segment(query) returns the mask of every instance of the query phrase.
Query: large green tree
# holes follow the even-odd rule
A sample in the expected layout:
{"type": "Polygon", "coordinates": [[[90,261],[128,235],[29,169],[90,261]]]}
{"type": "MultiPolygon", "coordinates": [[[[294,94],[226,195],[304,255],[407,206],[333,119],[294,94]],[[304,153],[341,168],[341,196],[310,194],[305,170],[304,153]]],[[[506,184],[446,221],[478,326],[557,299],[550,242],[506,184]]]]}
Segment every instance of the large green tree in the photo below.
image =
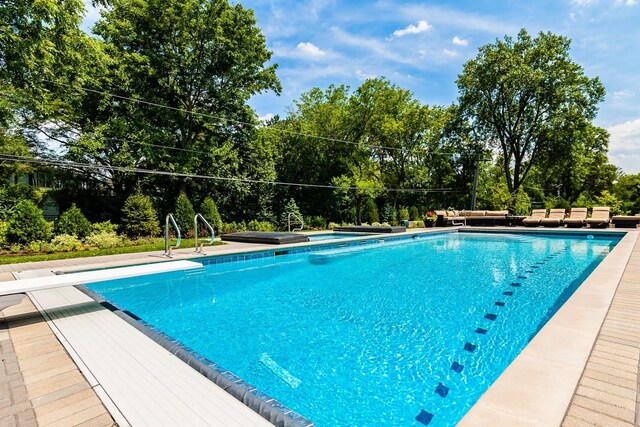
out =
{"type": "Polygon", "coordinates": [[[470,125],[473,139],[499,149],[508,191],[513,195],[517,193],[534,165],[560,145],[570,143],[567,133],[581,131],[575,123],[588,124],[596,116],[598,104],[604,99],[604,88],[599,79],[586,76],[582,68],[570,59],[569,52],[571,42],[568,38],[548,33],[541,33],[534,38],[522,29],[516,38],[509,37],[481,47],[476,58],[467,62],[457,81],[461,114],[470,125]]]}

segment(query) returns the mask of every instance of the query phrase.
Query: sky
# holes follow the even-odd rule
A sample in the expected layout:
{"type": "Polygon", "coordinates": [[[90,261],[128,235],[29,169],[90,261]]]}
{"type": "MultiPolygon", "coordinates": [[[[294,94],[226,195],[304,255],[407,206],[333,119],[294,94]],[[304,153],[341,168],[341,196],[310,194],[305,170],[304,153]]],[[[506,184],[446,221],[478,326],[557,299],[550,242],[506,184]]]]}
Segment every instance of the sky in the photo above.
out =
{"type": "MultiPolygon", "coordinates": [[[[254,96],[249,103],[260,117],[284,116],[301,94],[316,86],[325,90],[330,84],[350,86],[354,91],[368,77],[384,77],[400,87],[411,90],[417,99],[428,105],[448,105],[455,102],[458,94],[455,82],[465,62],[476,57],[479,47],[507,36],[515,36],[522,27],[532,34],[549,31],[572,39],[570,54],[573,60],[582,66],[589,77],[599,77],[606,88],[606,99],[601,105],[595,124],[609,130],[610,136],[609,160],[626,173],[640,173],[640,0],[538,0],[531,2],[495,0],[423,1],[410,2],[395,0],[364,1],[358,0],[244,0],[235,2],[253,10],[273,55],[272,62],[279,64],[277,74],[284,88],[280,97],[271,92],[254,96]]],[[[88,1],[85,24],[88,28],[100,16],[88,1]]]]}

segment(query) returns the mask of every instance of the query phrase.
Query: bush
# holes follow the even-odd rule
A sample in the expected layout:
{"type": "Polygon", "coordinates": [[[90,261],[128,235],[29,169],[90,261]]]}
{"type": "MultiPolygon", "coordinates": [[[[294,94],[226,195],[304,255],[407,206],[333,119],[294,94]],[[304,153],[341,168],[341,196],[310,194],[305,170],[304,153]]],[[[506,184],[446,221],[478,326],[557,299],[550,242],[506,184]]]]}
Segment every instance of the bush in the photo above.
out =
{"type": "Polygon", "coordinates": [[[27,244],[33,241],[43,240],[47,241],[51,238],[52,232],[52,224],[45,220],[40,209],[31,200],[22,200],[12,209],[7,222],[8,229],[6,233],[7,242],[12,243],[27,244]]]}
{"type": "Polygon", "coordinates": [[[374,200],[369,197],[365,202],[362,209],[362,221],[369,223],[378,222],[379,218],[378,210],[374,200]]]}
{"type": "Polygon", "coordinates": [[[610,215],[620,215],[622,212],[622,202],[614,195],[610,193],[606,190],[603,190],[600,196],[594,198],[594,206],[603,206],[610,207],[610,215]]]}
{"type": "Polygon", "coordinates": [[[216,205],[214,201],[211,197],[206,197],[202,203],[200,211],[202,215],[210,224],[213,227],[216,234],[220,234],[222,227],[222,220],[216,205]]]}
{"type": "Polygon", "coordinates": [[[8,223],[4,221],[0,221],[0,247],[5,247],[7,244],[7,237],[8,223]]]}
{"type": "Polygon", "coordinates": [[[135,193],[131,194],[127,199],[122,210],[123,214],[123,223],[125,232],[128,236],[136,238],[154,236],[159,234],[160,230],[157,214],[152,204],[151,199],[147,196],[142,194],[139,187],[135,193]]]}
{"type": "Polygon", "coordinates": [[[336,227],[340,226],[340,225],[334,222],[329,222],[328,226],[326,227],[331,230],[332,230],[336,227]]]}
{"type": "Polygon", "coordinates": [[[62,234],[55,237],[51,242],[52,249],[57,252],[67,252],[76,251],[80,250],[84,248],[80,239],[74,235],[66,234],[62,234]]]}
{"type": "Polygon", "coordinates": [[[327,224],[326,220],[322,217],[320,216],[315,216],[307,218],[306,222],[307,222],[309,227],[316,228],[326,228],[327,224]]]}
{"type": "Polygon", "coordinates": [[[193,231],[194,223],[195,211],[192,204],[187,197],[185,193],[180,193],[176,201],[175,210],[174,216],[177,224],[183,236],[187,235],[193,231]]]}
{"type": "Polygon", "coordinates": [[[397,213],[397,219],[399,222],[405,220],[409,220],[410,216],[409,211],[407,208],[401,207],[400,208],[397,213]]]}
{"type": "Polygon", "coordinates": [[[86,238],[85,242],[87,246],[94,248],[104,249],[117,247],[122,244],[122,240],[115,232],[111,231],[100,231],[100,232],[91,234],[90,236],[86,238]]]}
{"type": "Polygon", "coordinates": [[[420,211],[417,206],[413,206],[409,208],[409,220],[414,221],[420,220],[420,211]]]}
{"type": "Polygon", "coordinates": [[[29,252],[38,253],[45,252],[49,252],[51,251],[51,247],[49,243],[45,241],[33,241],[28,244],[24,249],[28,250],[29,252]]]}
{"type": "Polygon", "coordinates": [[[87,219],[82,213],[80,209],[73,203],[70,208],[61,214],[55,225],[56,234],[65,234],[74,235],[80,238],[84,238],[91,233],[92,229],[91,223],[87,219]]]}
{"type": "Polygon", "coordinates": [[[118,226],[117,224],[113,224],[109,221],[103,221],[105,222],[94,223],[92,226],[92,233],[90,234],[96,234],[104,232],[113,233],[117,233],[118,226]]]}
{"type": "Polygon", "coordinates": [[[388,203],[385,203],[385,204],[382,209],[381,214],[381,219],[382,221],[387,223],[396,224],[396,212],[395,208],[388,203]]]}
{"type": "MultiPolygon", "coordinates": [[[[287,203],[284,208],[284,210],[282,214],[281,221],[282,228],[286,230],[288,226],[288,217],[290,213],[295,214],[298,218],[302,219],[303,217],[295,201],[292,197],[287,203]]],[[[291,221],[291,227],[292,229],[299,226],[299,220],[292,216],[291,221]]]]}
{"type": "Polygon", "coordinates": [[[222,232],[223,234],[230,233],[247,231],[247,227],[245,223],[244,222],[237,223],[233,222],[229,223],[223,223],[222,228],[222,232]]]}
{"type": "Polygon", "coordinates": [[[266,221],[261,221],[253,220],[248,223],[246,227],[248,231],[275,231],[275,227],[270,222],[266,221]]]}
{"type": "Polygon", "coordinates": [[[411,222],[410,224],[410,228],[424,228],[425,226],[425,225],[424,221],[420,220],[416,220],[411,222]]]}

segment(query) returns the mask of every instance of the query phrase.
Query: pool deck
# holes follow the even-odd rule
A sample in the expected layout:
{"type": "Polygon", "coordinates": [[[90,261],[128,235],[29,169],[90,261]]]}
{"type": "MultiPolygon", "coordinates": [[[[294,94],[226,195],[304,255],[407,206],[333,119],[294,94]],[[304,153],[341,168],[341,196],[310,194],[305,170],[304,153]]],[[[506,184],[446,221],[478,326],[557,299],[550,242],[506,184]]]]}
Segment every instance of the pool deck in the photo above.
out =
{"type": "MultiPolygon", "coordinates": [[[[72,287],[32,292],[20,305],[0,311],[0,347],[5,371],[0,370],[0,425],[82,425],[145,425],[178,425],[188,421],[192,425],[271,425],[245,406],[117,316],[72,287]],[[46,390],[48,398],[38,400],[26,384],[34,378],[48,378],[45,370],[54,368],[64,355],[71,365],[66,372],[76,372],[72,386],[57,380],[60,390],[46,390]],[[11,325],[22,328],[20,314],[29,313],[29,324],[37,329],[14,334],[11,325]],[[33,308],[32,302],[47,318],[46,322],[33,308]],[[47,419],[38,405],[47,406],[47,419]],[[14,393],[6,400],[4,388],[14,393]],[[94,417],[76,422],[71,420],[89,416],[94,417]],[[25,362],[30,357],[38,361],[25,362]]],[[[585,426],[597,425],[626,426],[638,425],[638,390],[640,345],[640,230],[623,230],[629,232],[622,241],[463,419],[460,425],[585,426]]],[[[0,266],[0,281],[49,275],[59,271],[67,272],[166,261],[161,252],[153,252],[0,266]]],[[[205,255],[229,254],[299,246],[293,245],[234,244],[205,248],[205,255]]],[[[177,250],[173,259],[198,259],[193,249],[177,250]]],[[[482,227],[482,231],[503,229],[482,227]]],[[[423,232],[439,231],[443,229],[428,229],[423,232]]],[[[522,230],[509,227],[505,231],[522,230]]]]}

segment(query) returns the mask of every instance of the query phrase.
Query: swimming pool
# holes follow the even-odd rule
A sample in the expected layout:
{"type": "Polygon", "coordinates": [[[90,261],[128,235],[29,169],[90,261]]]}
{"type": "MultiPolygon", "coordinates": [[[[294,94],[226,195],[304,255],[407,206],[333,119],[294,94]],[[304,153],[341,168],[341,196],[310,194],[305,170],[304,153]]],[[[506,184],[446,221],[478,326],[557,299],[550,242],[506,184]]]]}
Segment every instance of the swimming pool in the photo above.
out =
{"type": "Polygon", "coordinates": [[[283,404],[320,425],[454,425],[617,242],[620,238],[610,235],[553,236],[525,234],[501,234],[448,233],[406,240],[388,239],[379,244],[356,245],[235,262],[209,265],[200,272],[174,273],[94,284],[90,287],[235,374],[283,404]]]}
{"type": "Polygon", "coordinates": [[[321,234],[308,234],[307,236],[310,241],[338,240],[342,239],[358,237],[368,236],[372,235],[369,233],[325,233],[321,234]]]}

